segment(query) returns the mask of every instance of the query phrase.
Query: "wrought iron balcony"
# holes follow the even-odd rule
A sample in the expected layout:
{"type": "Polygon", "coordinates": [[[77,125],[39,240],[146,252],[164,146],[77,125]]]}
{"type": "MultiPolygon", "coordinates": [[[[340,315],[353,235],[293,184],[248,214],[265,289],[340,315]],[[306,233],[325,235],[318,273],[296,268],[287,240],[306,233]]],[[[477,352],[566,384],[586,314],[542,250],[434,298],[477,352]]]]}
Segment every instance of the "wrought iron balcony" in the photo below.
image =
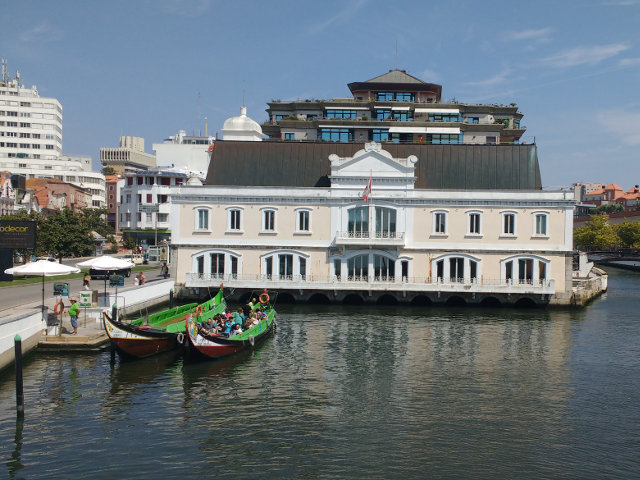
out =
{"type": "Polygon", "coordinates": [[[404,232],[392,232],[388,231],[380,232],[358,231],[338,231],[336,234],[335,241],[337,245],[386,245],[399,246],[404,245],[405,239],[404,232]]]}

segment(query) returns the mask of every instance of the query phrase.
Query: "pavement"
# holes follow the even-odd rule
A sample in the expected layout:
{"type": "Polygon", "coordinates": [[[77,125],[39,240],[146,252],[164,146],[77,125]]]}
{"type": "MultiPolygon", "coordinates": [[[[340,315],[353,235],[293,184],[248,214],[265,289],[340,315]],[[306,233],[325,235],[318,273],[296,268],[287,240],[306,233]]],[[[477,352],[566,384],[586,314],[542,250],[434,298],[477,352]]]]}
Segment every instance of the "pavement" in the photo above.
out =
{"type": "MultiPolygon", "coordinates": [[[[72,335],[73,330],[68,313],[71,297],[79,297],[79,292],[84,291],[81,278],[68,279],[63,276],[45,277],[44,290],[44,304],[49,311],[48,326],[38,346],[46,349],[58,351],[86,350],[101,350],[108,347],[109,341],[102,324],[102,312],[105,307],[93,308],[81,308],[78,320],[78,335],[72,335]],[[60,317],[54,314],[54,307],[60,297],[53,297],[53,282],[69,282],[69,297],[62,298],[65,308],[62,317],[62,331],[59,335],[58,325],[60,317]]],[[[22,313],[31,313],[42,310],[43,284],[41,282],[25,285],[0,287],[0,317],[22,313]]],[[[90,285],[90,290],[115,292],[115,287],[109,287],[108,282],[101,280],[91,280],[90,285]]],[[[163,279],[159,267],[144,271],[148,284],[163,279]]],[[[120,291],[135,288],[132,277],[125,279],[125,287],[118,287],[120,291]]],[[[73,259],[74,264],[83,259],[73,259]]]]}

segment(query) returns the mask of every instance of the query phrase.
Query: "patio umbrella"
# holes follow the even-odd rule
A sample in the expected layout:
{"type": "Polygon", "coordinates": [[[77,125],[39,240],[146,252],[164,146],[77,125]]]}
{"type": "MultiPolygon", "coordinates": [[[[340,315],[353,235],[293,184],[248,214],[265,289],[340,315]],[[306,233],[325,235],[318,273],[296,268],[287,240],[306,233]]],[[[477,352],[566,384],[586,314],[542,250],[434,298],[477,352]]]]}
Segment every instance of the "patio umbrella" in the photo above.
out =
{"type": "Polygon", "coordinates": [[[42,309],[43,321],[47,321],[44,317],[44,276],[51,276],[66,275],[72,273],[79,273],[81,270],[75,267],[45,260],[39,260],[34,262],[30,262],[19,266],[10,268],[5,270],[5,274],[33,276],[42,276],[42,309]]]}
{"type": "MultiPolygon", "coordinates": [[[[76,264],[79,268],[86,268],[109,271],[108,275],[105,276],[105,284],[104,288],[105,292],[105,300],[106,298],[106,285],[108,277],[110,277],[110,271],[114,271],[133,267],[135,264],[132,262],[107,255],[102,255],[102,256],[93,258],[76,264]]],[[[117,285],[116,287],[116,305],[117,303],[117,285]]]]}

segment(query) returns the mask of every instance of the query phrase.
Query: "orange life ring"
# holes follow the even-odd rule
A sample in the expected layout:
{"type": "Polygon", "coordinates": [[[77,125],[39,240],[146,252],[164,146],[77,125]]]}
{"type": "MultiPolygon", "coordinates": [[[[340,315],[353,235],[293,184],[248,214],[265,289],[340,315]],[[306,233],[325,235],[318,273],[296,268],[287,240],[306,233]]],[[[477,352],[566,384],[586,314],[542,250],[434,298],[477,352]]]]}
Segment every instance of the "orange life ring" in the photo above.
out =
{"type": "Polygon", "coordinates": [[[203,315],[202,314],[203,311],[201,306],[199,305],[198,305],[195,310],[196,317],[197,316],[203,315]]]}
{"type": "Polygon", "coordinates": [[[64,310],[65,307],[61,299],[55,304],[54,309],[54,313],[57,315],[61,314],[64,310]]]}
{"type": "Polygon", "coordinates": [[[268,295],[265,290],[258,298],[259,298],[260,303],[264,304],[268,303],[270,299],[269,295],[268,295]]]}

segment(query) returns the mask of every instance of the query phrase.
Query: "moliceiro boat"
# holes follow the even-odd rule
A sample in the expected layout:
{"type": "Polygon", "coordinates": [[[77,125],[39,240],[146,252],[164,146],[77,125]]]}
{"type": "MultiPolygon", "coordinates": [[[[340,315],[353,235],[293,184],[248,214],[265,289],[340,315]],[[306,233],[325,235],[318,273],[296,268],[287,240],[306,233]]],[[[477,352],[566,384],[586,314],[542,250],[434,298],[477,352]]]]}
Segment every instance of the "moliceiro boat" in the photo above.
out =
{"type": "Polygon", "coordinates": [[[258,345],[276,327],[276,312],[268,301],[269,297],[266,291],[260,297],[261,303],[254,306],[254,310],[264,310],[265,316],[259,320],[257,324],[237,335],[228,337],[221,334],[213,334],[205,332],[200,324],[206,320],[205,316],[199,316],[189,315],[186,320],[186,347],[188,359],[213,359],[227,356],[258,345]]]}
{"type": "Polygon", "coordinates": [[[130,358],[142,358],[176,349],[183,343],[185,335],[185,321],[189,315],[193,314],[205,316],[212,316],[225,310],[226,306],[222,286],[217,294],[212,298],[201,304],[193,303],[159,312],[127,322],[113,319],[105,312],[102,316],[105,330],[112,343],[120,355],[130,358]]]}

